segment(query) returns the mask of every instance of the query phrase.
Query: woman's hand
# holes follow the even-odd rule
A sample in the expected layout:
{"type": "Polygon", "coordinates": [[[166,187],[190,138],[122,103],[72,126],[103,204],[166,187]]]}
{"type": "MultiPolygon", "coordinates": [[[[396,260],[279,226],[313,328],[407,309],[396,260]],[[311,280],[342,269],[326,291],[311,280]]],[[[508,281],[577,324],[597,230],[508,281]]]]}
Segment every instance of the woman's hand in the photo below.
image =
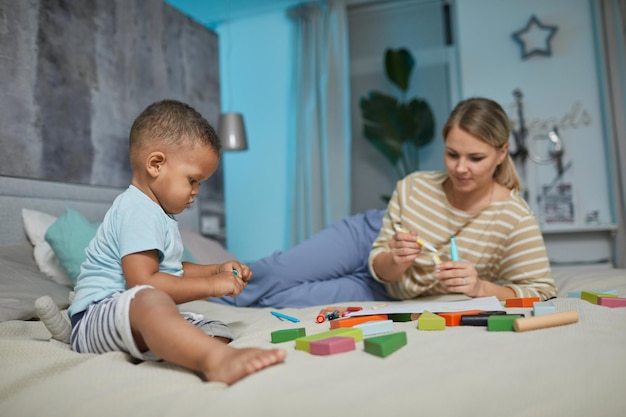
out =
{"type": "Polygon", "coordinates": [[[393,262],[399,265],[403,265],[410,266],[421,253],[421,247],[417,242],[417,235],[415,232],[401,231],[397,231],[392,237],[388,244],[393,262]]]}
{"type": "Polygon", "coordinates": [[[462,293],[471,297],[477,297],[480,293],[483,281],[478,278],[477,272],[473,264],[469,262],[449,261],[437,265],[435,269],[435,277],[445,286],[448,291],[455,293],[462,293]]]}

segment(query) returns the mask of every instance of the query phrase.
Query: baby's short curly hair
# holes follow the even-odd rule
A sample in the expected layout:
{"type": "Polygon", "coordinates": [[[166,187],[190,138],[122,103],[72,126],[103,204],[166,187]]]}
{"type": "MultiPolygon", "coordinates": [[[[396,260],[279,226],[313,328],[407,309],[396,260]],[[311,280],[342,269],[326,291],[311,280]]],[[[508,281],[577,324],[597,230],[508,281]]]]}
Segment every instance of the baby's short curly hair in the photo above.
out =
{"type": "Polygon", "coordinates": [[[204,119],[202,115],[189,105],[176,100],[166,99],[150,104],[135,120],[130,131],[129,143],[130,159],[134,161],[134,156],[144,147],[157,144],[166,148],[173,148],[183,145],[193,145],[198,144],[209,145],[218,153],[221,148],[221,142],[213,127],[204,119]]]}

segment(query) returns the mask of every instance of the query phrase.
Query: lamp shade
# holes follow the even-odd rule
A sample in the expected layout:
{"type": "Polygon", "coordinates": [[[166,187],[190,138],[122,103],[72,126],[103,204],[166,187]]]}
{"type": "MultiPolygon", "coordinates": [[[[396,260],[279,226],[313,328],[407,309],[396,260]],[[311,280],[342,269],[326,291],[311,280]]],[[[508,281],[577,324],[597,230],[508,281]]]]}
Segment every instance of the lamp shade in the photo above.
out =
{"type": "Polygon", "coordinates": [[[239,151],[248,149],[244,122],[242,114],[238,113],[224,113],[220,115],[218,125],[218,135],[221,141],[223,151],[239,151]]]}

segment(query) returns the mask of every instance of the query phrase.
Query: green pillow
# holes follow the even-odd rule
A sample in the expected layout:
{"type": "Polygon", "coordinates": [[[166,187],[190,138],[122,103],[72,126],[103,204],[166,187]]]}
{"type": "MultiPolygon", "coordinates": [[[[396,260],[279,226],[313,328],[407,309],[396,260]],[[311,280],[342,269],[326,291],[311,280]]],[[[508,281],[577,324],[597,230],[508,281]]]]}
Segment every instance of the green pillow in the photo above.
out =
{"type": "Polygon", "coordinates": [[[68,274],[73,283],[76,284],[81,265],[86,259],[85,249],[94,237],[99,226],[99,223],[91,223],[83,216],[75,210],[68,208],[65,213],[54,222],[47,230],[44,237],[55,253],[61,264],[68,274]]]}
{"type": "MultiPolygon", "coordinates": [[[[54,222],[46,231],[44,238],[51,247],[61,264],[68,274],[74,285],[76,284],[81,265],[86,259],[85,249],[94,237],[98,228],[101,223],[91,223],[83,216],[75,210],[68,208],[65,213],[54,222]]],[[[193,255],[185,246],[181,261],[186,262],[199,263],[193,255]]]]}

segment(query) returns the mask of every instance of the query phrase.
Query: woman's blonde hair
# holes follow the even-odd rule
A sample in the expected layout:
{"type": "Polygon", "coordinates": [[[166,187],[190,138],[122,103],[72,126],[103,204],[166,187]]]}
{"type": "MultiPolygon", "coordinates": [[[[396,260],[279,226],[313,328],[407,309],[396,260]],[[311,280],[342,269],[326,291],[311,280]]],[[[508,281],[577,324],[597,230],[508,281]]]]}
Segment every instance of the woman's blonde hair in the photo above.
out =
{"type": "MultiPolygon", "coordinates": [[[[442,130],[442,135],[445,143],[449,131],[455,126],[489,144],[498,150],[508,142],[510,134],[510,122],[506,113],[500,105],[491,99],[477,97],[464,100],[458,103],[451,113],[442,130]]],[[[521,190],[522,184],[511,156],[509,154],[495,170],[493,177],[496,181],[510,189],[521,190]]]]}

